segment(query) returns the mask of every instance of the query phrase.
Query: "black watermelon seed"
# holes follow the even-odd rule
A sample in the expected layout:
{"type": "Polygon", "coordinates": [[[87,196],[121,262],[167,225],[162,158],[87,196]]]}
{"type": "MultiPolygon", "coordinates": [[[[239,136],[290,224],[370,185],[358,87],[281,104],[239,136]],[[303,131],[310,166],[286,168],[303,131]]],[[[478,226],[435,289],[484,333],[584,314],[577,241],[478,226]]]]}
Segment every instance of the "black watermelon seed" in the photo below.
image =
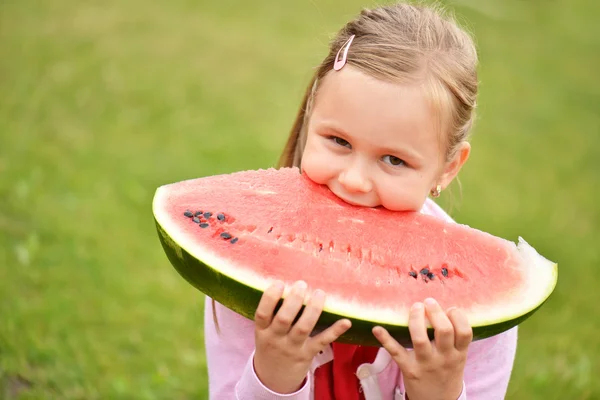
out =
{"type": "Polygon", "coordinates": [[[217,216],[217,219],[221,221],[225,220],[225,215],[221,213],[220,212],[217,216]]]}
{"type": "Polygon", "coordinates": [[[194,216],[193,215],[190,211],[185,211],[184,213],[184,217],[185,216],[190,218],[194,216]]]}
{"type": "Polygon", "coordinates": [[[210,212],[205,212],[204,215],[205,218],[207,219],[211,217],[212,213],[210,212]]]}
{"type": "Polygon", "coordinates": [[[206,228],[209,227],[209,224],[207,223],[201,223],[198,225],[202,228],[206,228]]]}
{"type": "Polygon", "coordinates": [[[441,271],[443,276],[446,277],[448,276],[448,270],[446,268],[442,268],[442,270],[441,271]]]}
{"type": "Polygon", "coordinates": [[[199,218],[195,217],[193,217],[193,222],[198,223],[200,222],[199,218]]]}
{"type": "Polygon", "coordinates": [[[236,237],[232,239],[231,239],[230,243],[233,244],[234,244],[240,239],[236,237]]]}
{"type": "Polygon", "coordinates": [[[273,229],[273,227],[271,227],[268,231],[267,233],[271,233],[273,229]]]}
{"type": "Polygon", "coordinates": [[[420,270],[420,274],[424,275],[428,275],[429,273],[429,269],[427,268],[422,268],[424,269],[420,270]]]}
{"type": "Polygon", "coordinates": [[[197,217],[201,215],[202,215],[203,212],[202,211],[198,211],[194,213],[194,216],[197,217]]]}
{"type": "Polygon", "coordinates": [[[414,271],[410,271],[409,274],[410,276],[416,279],[417,277],[417,273],[414,271]]]}
{"type": "Polygon", "coordinates": [[[434,274],[430,272],[430,273],[427,274],[427,277],[431,280],[433,280],[435,276],[434,274]]]}
{"type": "Polygon", "coordinates": [[[221,237],[226,240],[231,239],[232,235],[228,234],[230,233],[224,232],[220,234],[221,237]]]}

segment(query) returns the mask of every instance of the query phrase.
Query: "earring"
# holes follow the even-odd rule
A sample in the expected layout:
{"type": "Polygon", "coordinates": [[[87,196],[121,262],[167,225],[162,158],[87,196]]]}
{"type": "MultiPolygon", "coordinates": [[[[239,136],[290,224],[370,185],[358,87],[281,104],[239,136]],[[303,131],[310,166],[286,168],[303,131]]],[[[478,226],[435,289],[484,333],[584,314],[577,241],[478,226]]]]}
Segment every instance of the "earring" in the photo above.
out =
{"type": "Polygon", "coordinates": [[[438,184],[435,188],[436,189],[432,189],[430,193],[432,197],[436,198],[439,197],[442,189],[441,190],[441,185],[438,184]]]}

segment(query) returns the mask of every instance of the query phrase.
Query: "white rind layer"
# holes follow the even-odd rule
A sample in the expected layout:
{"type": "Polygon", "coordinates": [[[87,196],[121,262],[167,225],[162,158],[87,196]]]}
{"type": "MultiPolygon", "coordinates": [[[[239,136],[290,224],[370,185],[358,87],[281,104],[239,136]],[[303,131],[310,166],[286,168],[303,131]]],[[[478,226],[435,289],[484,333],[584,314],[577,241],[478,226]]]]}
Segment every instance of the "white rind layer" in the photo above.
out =
{"type": "MultiPolygon", "coordinates": [[[[516,247],[522,260],[521,267],[525,275],[524,286],[519,287],[501,304],[495,304],[492,309],[489,304],[473,305],[467,312],[471,327],[484,326],[499,323],[517,318],[535,309],[549,297],[556,285],[558,272],[556,263],[551,262],[542,256],[520,236],[516,247]]],[[[153,201],[153,213],[158,223],[171,235],[171,239],[191,255],[226,276],[262,292],[270,285],[273,281],[254,275],[249,268],[236,266],[225,262],[208,247],[196,242],[187,234],[180,229],[180,221],[160,206],[164,204],[170,204],[169,198],[172,188],[167,185],[158,188],[153,201]]],[[[410,305],[402,309],[382,308],[375,310],[356,297],[343,299],[333,295],[328,295],[324,307],[325,311],[358,319],[372,321],[376,323],[404,326],[408,326],[408,313],[410,305]]]]}

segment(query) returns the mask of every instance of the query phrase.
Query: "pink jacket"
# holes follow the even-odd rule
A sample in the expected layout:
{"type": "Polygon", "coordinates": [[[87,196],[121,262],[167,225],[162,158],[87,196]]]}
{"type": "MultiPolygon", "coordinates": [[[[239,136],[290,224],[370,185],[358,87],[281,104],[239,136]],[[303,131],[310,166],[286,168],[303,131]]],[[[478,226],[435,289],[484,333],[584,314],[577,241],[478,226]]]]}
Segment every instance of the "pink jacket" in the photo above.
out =
{"type": "MultiPolygon", "coordinates": [[[[284,395],[273,392],[261,384],[253,369],[254,339],[254,322],[217,303],[216,307],[220,333],[216,333],[210,298],[205,298],[205,342],[209,381],[210,400],[315,400],[313,392],[313,375],[316,368],[332,360],[333,354],[330,347],[314,358],[304,386],[295,393],[284,395]]],[[[516,352],[517,338],[517,327],[491,338],[473,342],[470,346],[465,370],[463,388],[459,400],[490,400],[504,399],[508,385],[516,352]]],[[[387,351],[381,347],[373,364],[362,364],[356,372],[366,400],[396,400],[405,399],[402,373],[387,351]]],[[[422,212],[453,221],[433,200],[427,199],[422,212]]]]}

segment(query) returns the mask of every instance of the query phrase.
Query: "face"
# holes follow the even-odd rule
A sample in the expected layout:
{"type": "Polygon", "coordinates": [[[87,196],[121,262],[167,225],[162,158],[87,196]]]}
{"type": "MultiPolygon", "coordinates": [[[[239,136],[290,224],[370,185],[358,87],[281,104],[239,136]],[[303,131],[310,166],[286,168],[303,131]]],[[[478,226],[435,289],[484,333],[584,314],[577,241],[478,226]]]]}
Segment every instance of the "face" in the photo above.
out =
{"type": "Polygon", "coordinates": [[[422,89],[417,85],[400,85],[377,80],[346,64],[342,70],[329,73],[324,79],[316,96],[308,128],[306,145],[302,158],[301,168],[312,181],[328,186],[333,193],[350,204],[369,207],[382,206],[391,210],[420,210],[429,192],[439,184],[445,187],[456,174],[468,156],[468,147],[459,151],[457,160],[446,162],[445,152],[436,122],[437,118],[422,89]]]}

